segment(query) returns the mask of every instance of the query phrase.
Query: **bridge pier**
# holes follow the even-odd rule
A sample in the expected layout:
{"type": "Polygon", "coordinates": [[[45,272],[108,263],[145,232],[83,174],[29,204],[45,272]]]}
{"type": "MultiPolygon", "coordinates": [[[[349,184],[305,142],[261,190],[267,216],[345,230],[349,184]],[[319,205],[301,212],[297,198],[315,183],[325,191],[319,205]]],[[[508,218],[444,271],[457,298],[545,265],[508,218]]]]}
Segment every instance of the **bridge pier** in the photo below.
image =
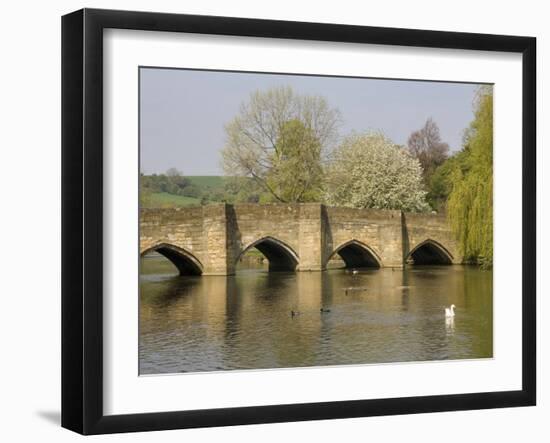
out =
{"type": "Polygon", "coordinates": [[[238,253],[236,253],[237,245],[234,221],[232,215],[232,207],[226,204],[220,205],[207,205],[203,206],[203,249],[202,254],[204,258],[203,263],[203,275],[234,275],[235,269],[238,253]]]}
{"type": "Polygon", "coordinates": [[[323,258],[323,234],[324,230],[322,214],[322,204],[301,204],[299,208],[299,232],[298,239],[300,260],[297,269],[299,271],[321,271],[325,269],[325,264],[323,258]]]}

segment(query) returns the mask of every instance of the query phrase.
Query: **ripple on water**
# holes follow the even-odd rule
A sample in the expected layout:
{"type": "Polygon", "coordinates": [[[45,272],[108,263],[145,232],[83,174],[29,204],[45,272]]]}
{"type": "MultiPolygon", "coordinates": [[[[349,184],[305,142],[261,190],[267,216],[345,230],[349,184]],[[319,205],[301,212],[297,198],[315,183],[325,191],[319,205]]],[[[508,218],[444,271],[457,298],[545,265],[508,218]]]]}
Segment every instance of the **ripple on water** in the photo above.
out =
{"type": "Polygon", "coordinates": [[[339,270],[310,273],[273,273],[249,271],[230,277],[178,277],[159,273],[159,264],[155,262],[155,273],[143,274],[140,283],[140,326],[139,365],[141,374],[208,371],[416,361],[467,358],[484,358],[492,356],[492,273],[454,266],[416,269],[411,268],[398,272],[383,269],[352,275],[339,270]],[[443,308],[452,303],[457,306],[457,315],[452,328],[445,321],[443,308]],[[347,293],[341,288],[360,287],[347,293]],[[299,316],[290,316],[292,310],[301,312],[299,316]],[[321,314],[320,307],[331,310],[321,314]]]}

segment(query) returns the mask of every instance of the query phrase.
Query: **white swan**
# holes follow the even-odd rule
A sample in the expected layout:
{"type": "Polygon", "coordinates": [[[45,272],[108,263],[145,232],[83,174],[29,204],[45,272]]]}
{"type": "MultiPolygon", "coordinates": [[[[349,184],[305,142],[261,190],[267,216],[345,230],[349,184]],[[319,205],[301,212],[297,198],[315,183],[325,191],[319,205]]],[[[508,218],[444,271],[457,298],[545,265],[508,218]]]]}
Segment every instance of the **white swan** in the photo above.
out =
{"type": "Polygon", "coordinates": [[[454,311],[455,305],[453,304],[451,304],[450,308],[445,308],[445,317],[448,318],[452,318],[455,316],[455,312],[454,311]]]}

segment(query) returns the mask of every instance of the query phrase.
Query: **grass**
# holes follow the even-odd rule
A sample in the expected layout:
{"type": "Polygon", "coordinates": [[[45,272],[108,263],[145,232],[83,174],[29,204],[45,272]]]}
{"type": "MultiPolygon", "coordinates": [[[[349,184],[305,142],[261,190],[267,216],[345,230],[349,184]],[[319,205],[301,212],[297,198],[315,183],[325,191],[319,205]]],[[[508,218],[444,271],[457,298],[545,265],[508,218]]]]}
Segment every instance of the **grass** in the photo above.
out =
{"type": "Polygon", "coordinates": [[[151,193],[151,202],[150,207],[179,206],[200,205],[201,201],[199,198],[188,197],[171,194],[163,192],[164,193],[151,193]]]}
{"type": "MultiPolygon", "coordinates": [[[[178,207],[194,205],[201,205],[201,198],[189,197],[172,194],[164,192],[150,194],[150,198],[145,207],[178,207]]],[[[199,188],[204,192],[220,190],[224,189],[224,176],[185,176],[191,183],[199,188]]],[[[211,201],[208,203],[216,203],[215,201],[211,201]]]]}
{"type": "Polygon", "coordinates": [[[214,188],[223,188],[224,184],[223,179],[224,181],[224,176],[186,176],[191,182],[193,184],[201,188],[207,187],[214,188]]]}

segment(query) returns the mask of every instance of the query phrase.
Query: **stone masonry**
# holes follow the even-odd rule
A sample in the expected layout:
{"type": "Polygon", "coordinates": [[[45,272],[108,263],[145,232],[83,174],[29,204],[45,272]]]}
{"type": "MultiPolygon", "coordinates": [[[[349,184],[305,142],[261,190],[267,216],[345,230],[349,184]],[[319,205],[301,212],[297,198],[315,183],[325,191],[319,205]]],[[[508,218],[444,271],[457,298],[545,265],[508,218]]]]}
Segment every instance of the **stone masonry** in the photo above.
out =
{"type": "Polygon", "coordinates": [[[152,250],[157,250],[175,263],[182,273],[194,273],[208,275],[232,275],[240,255],[252,247],[259,249],[268,259],[272,270],[320,271],[326,269],[327,263],[333,255],[339,254],[347,264],[387,267],[402,267],[407,261],[437,259],[449,264],[463,262],[445,215],[404,213],[400,211],[345,208],[306,203],[302,204],[225,204],[163,209],[142,209],[140,215],[140,253],[144,254],[152,250]]]}

